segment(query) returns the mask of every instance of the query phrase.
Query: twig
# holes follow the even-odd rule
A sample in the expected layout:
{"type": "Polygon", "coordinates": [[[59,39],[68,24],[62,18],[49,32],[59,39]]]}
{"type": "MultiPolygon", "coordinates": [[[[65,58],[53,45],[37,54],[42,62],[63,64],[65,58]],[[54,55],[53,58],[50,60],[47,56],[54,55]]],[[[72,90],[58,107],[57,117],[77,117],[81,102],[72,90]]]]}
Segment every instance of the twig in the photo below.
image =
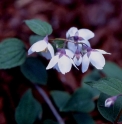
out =
{"type": "Polygon", "coordinates": [[[40,94],[46,102],[50,108],[53,113],[59,124],[65,124],[63,120],[60,115],[59,115],[57,111],[53,105],[51,101],[45,92],[42,88],[36,85],[35,86],[35,87],[40,94]]]}
{"type": "Polygon", "coordinates": [[[115,119],[114,124],[119,124],[117,123],[119,119],[122,114],[122,108],[121,110],[117,116],[116,121],[115,119]]]}
{"type": "Polygon", "coordinates": [[[56,38],[54,39],[49,39],[49,41],[61,40],[66,42],[70,42],[76,44],[82,44],[88,47],[88,45],[82,42],[75,42],[71,40],[67,39],[60,38],[56,38]]]}

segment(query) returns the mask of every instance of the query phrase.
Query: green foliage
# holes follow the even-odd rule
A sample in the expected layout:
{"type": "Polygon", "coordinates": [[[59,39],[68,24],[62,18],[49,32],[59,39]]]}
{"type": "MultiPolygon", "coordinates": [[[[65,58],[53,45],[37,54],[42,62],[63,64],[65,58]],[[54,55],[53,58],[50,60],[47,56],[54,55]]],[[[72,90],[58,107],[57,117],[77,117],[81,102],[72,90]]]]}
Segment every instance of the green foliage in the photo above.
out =
{"type": "Polygon", "coordinates": [[[49,120],[46,120],[42,123],[45,124],[58,124],[58,123],[48,119],[49,120]]]}
{"type": "Polygon", "coordinates": [[[17,124],[33,124],[37,117],[42,115],[42,109],[41,104],[37,101],[35,99],[32,94],[31,90],[30,89],[27,91],[26,92],[21,99],[17,108],[16,109],[15,113],[15,117],[17,124]]]}
{"type": "Polygon", "coordinates": [[[87,91],[86,89],[80,88],[79,89],[75,91],[64,107],[63,110],[64,111],[70,111],[85,112],[91,112],[94,108],[95,106],[93,101],[92,100],[93,97],[92,96],[91,92],[87,91]]]}
{"type": "Polygon", "coordinates": [[[44,36],[49,35],[52,33],[52,26],[46,22],[36,19],[32,19],[30,20],[26,20],[25,22],[26,24],[30,29],[31,30],[38,35],[44,36]]]}
{"type": "Polygon", "coordinates": [[[56,48],[63,48],[64,42],[66,41],[60,40],[57,40],[53,41],[53,46],[56,48]]]}
{"type": "Polygon", "coordinates": [[[104,93],[105,93],[112,96],[117,95],[122,93],[122,82],[120,80],[113,78],[104,78],[97,81],[89,82],[86,83],[91,86],[92,86],[92,87],[97,89],[104,93]]]}
{"type": "Polygon", "coordinates": [[[89,73],[84,77],[82,82],[96,81],[100,79],[101,77],[101,75],[98,70],[94,69],[96,70],[93,70],[93,71],[89,73]]]}
{"type": "Polygon", "coordinates": [[[14,38],[10,38],[3,40],[0,44],[0,69],[7,69],[18,66],[24,63],[24,62],[26,58],[26,54],[25,47],[22,41],[18,39],[14,38]]]}
{"type": "Polygon", "coordinates": [[[44,37],[37,35],[31,35],[29,39],[30,43],[30,45],[32,45],[37,42],[37,41],[45,39],[44,38],[44,37]]]}
{"type": "Polygon", "coordinates": [[[101,76],[98,70],[94,69],[96,70],[94,70],[88,74],[84,77],[81,83],[82,87],[88,90],[93,94],[93,98],[97,98],[100,94],[100,91],[94,88],[93,88],[90,86],[86,84],[85,83],[85,82],[96,81],[100,79],[101,77],[101,76]]]}
{"type": "Polygon", "coordinates": [[[73,115],[74,119],[76,120],[77,124],[95,124],[93,120],[89,114],[85,113],[77,113],[73,115]]]}
{"type": "Polygon", "coordinates": [[[119,66],[114,63],[110,62],[106,62],[105,66],[104,66],[103,70],[101,70],[106,76],[120,79],[121,81],[122,79],[122,70],[119,66]]]}
{"type": "Polygon", "coordinates": [[[66,93],[68,92],[60,91],[53,91],[52,90],[51,95],[55,103],[61,112],[63,109],[63,108],[66,104],[70,98],[71,97],[70,94],[66,93]]]}
{"type": "Polygon", "coordinates": [[[41,61],[39,59],[32,57],[28,58],[27,59],[23,65],[21,67],[21,71],[25,77],[31,81],[31,82],[40,84],[45,85],[46,85],[47,81],[47,73],[45,68],[41,61]]]}
{"type": "Polygon", "coordinates": [[[91,92],[87,91],[86,89],[80,88],[74,92],[73,95],[70,95],[65,92],[61,91],[55,91],[51,92],[51,94],[53,98],[55,103],[61,112],[62,111],[67,112],[71,111],[84,112],[89,112],[93,110],[94,108],[94,102],[92,100],[92,96],[91,92]]]}
{"type": "MultiPolygon", "coordinates": [[[[104,103],[105,105],[105,100],[111,96],[109,96],[107,95],[102,93],[99,98],[98,101],[97,106],[99,111],[103,117],[109,121],[114,122],[116,120],[117,116],[121,110],[122,108],[122,97],[120,97],[115,101],[114,105],[108,108],[109,107],[105,107],[104,103]]],[[[122,121],[122,115],[119,120],[120,121],[122,121]]]]}

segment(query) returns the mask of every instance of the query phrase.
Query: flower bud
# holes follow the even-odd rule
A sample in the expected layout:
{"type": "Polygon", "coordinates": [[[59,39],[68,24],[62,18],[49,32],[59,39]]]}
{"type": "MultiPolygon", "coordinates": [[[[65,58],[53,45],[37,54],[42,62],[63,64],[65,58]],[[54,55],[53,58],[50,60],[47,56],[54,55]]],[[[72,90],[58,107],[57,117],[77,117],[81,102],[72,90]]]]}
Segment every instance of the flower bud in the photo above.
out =
{"type": "Polygon", "coordinates": [[[111,97],[105,100],[105,107],[109,107],[114,104],[117,98],[117,96],[112,96],[114,97],[111,97]]]}

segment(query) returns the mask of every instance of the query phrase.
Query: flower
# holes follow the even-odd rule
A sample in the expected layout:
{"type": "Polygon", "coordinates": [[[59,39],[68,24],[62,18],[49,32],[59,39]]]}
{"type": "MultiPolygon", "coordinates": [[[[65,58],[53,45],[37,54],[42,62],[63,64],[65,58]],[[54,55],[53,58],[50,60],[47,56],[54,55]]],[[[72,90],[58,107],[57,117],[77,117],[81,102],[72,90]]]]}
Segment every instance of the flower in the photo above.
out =
{"type": "Polygon", "coordinates": [[[74,63],[78,66],[82,63],[82,55],[80,54],[75,54],[74,58],[73,59],[74,63]]]}
{"type": "Polygon", "coordinates": [[[118,96],[114,96],[112,97],[111,97],[105,100],[105,107],[109,107],[114,104],[118,96]]]}
{"type": "MultiPolygon", "coordinates": [[[[48,37],[46,37],[48,36],[44,37],[44,39],[37,42],[32,45],[28,51],[28,55],[32,54],[34,52],[49,52],[53,58],[54,54],[54,50],[52,46],[48,41],[48,37]]],[[[46,56],[44,55],[42,55],[45,56],[46,58],[47,54],[46,56]]],[[[48,58],[49,58],[49,57],[48,56],[48,58]]]]}
{"type": "MultiPolygon", "coordinates": [[[[66,38],[67,38],[79,43],[81,42],[85,44],[90,47],[90,44],[88,40],[94,37],[94,33],[91,31],[87,29],[79,29],[79,30],[75,27],[71,27],[66,33],[66,38]]],[[[74,53],[76,51],[77,47],[77,46],[81,48],[82,48],[82,44],[76,44],[69,42],[68,41],[68,45],[67,45],[69,49],[73,51],[74,53]]]]}
{"type": "Polygon", "coordinates": [[[82,60],[82,71],[83,73],[87,71],[88,68],[90,63],[98,69],[103,69],[103,68],[105,64],[105,60],[103,55],[101,54],[111,54],[104,51],[105,50],[95,49],[91,49],[91,47],[90,50],[87,50],[89,51],[85,53],[82,60]]]}
{"type": "Polygon", "coordinates": [[[70,71],[72,66],[72,64],[77,68],[74,63],[72,59],[71,59],[73,56],[72,52],[70,52],[70,50],[61,49],[59,52],[57,52],[56,56],[52,57],[52,58],[49,63],[47,67],[45,68],[48,69],[49,69],[53,67],[63,74],[64,74],[70,71]]]}
{"type": "Polygon", "coordinates": [[[82,56],[79,50],[77,49],[74,55],[73,59],[74,63],[78,66],[81,64],[82,60],[82,56]]]}

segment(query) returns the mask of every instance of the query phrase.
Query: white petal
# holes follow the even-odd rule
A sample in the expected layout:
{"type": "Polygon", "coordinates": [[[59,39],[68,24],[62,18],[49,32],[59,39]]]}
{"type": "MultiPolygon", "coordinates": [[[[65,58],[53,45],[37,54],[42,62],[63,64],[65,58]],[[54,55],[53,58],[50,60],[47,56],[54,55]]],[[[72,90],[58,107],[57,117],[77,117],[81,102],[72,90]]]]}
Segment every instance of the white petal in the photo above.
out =
{"type": "Polygon", "coordinates": [[[31,47],[28,51],[28,55],[32,54],[33,52],[31,49],[31,47]]]}
{"type": "Polygon", "coordinates": [[[82,58],[81,55],[79,59],[76,58],[76,55],[73,59],[75,64],[78,66],[80,65],[82,61],[82,58]]]}
{"type": "Polygon", "coordinates": [[[53,68],[56,69],[59,73],[60,71],[57,63],[53,68]]]}
{"type": "Polygon", "coordinates": [[[111,101],[105,100],[105,107],[110,107],[113,103],[113,101],[111,101]]]}
{"type": "Polygon", "coordinates": [[[106,51],[99,49],[94,49],[103,54],[110,54],[112,53],[107,53],[106,51]]]}
{"type": "Polygon", "coordinates": [[[87,53],[83,56],[82,63],[82,71],[83,73],[86,72],[89,66],[90,61],[89,60],[88,55],[87,57],[87,53]]]}
{"type": "Polygon", "coordinates": [[[74,43],[68,42],[67,46],[69,50],[70,50],[75,53],[75,52],[77,48],[77,47],[74,43]]]}
{"type": "MultiPolygon", "coordinates": [[[[79,43],[81,42],[86,44],[86,45],[90,47],[91,46],[88,40],[81,40],[83,41],[78,41],[79,43]]],[[[82,44],[78,44],[80,45],[82,44]]]]}
{"type": "Polygon", "coordinates": [[[71,58],[70,60],[71,62],[75,68],[79,70],[76,66],[73,60],[71,58]]]}
{"type": "Polygon", "coordinates": [[[72,66],[70,59],[64,55],[59,59],[58,64],[59,70],[60,70],[62,74],[64,74],[70,71],[72,66]]]}
{"type": "Polygon", "coordinates": [[[94,37],[94,33],[88,29],[80,29],[79,31],[78,29],[79,36],[87,40],[88,40],[94,37]]]}
{"type": "Polygon", "coordinates": [[[94,66],[98,69],[102,69],[103,68],[105,64],[105,60],[102,54],[101,53],[92,51],[89,58],[90,58],[90,61],[93,66],[94,66]]]}
{"type": "Polygon", "coordinates": [[[47,67],[45,68],[48,69],[49,69],[56,65],[56,63],[57,63],[59,59],[59,55],[57,55],[53,57],[52,58],[49,63],[47,67]]]}
{"type": "Polygon", "coordinates": [[[41,55],[47,59],[48,60],[50,60],[52,57],[48,49],[46,52],[41,52],[41,55]]]}
{"type": "Polygon", "coordinates": [[[75,27],[71,27],[66,33],[66,38],[68,38],[76,35],[74,34],[79,30],[75,27]]]}
{"type": "Polygon", "coordinates": [[[42,41],[39,41],[33,44],[28,51],[28,55],[32,54],[34,52],[39,52],[45,50],[47,46],[47,44],[44,40],[40,40],[42,41]]]}
{"type": "Polygon", "coordinates": [[[54,55],[54,50],[51,44],[49,42],[47,46],[50,53],[53,58],[54,55]]]}
{"type": "Polygon", "coordinates": [[[70,57],[71,58],[73,58],[74,54],[71,50],[65,49],[66,53],[66,55],[70,57]]]}

